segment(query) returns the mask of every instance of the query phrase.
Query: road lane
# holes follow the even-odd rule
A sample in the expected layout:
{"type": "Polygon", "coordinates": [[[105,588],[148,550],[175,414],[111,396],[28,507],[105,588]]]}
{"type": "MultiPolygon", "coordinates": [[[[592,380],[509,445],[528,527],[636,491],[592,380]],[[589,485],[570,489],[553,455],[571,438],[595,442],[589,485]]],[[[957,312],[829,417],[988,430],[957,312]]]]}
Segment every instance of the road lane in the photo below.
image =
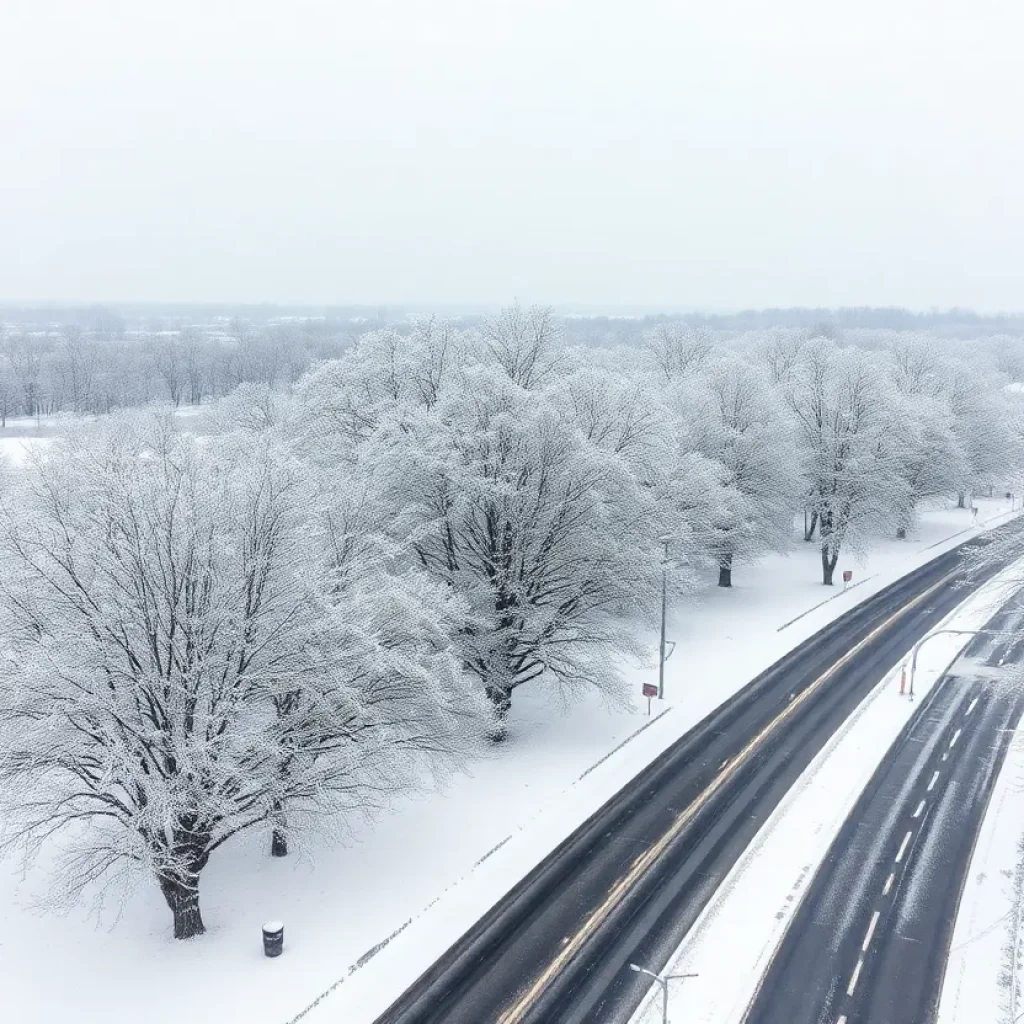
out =
{"type": "MultiPolygon", "coordinates": [[[[973,673],[970,660],[961,659],[948,676],[936,685],[876,773],[829,852],[763,980],[747,1018],[747,1024],[927,1024],[933,1020],[960,894],[978,829],[1011,732],[1024,708],[1024,697],[1017,688],[996,684],[991,672],[973,673]]],[[[1024,656],[1024,641],[996,641],[978,637],[968,648],[968,655],[984,654],[987,668],[1018,664],[1024,656]]],[[[1024,615],[1019,598],[989,625],[997,629],[1021,628],[1024,615]]]]}
{"type": "MultiPolygon", "coordinates": [[[[793,651],[680,740],[554,852],[469,932],[379,1020],[380,1024],[574,1024],[626,1020],[646,990],[644,981],[625,969],[630,959],[660,969],[754,835],[814,756],[888,669],[975,588],[980,580],[959,587],[958,552],[950,552],[871,599],[793,651]]],[[[1002,529],[1020,532],[1020,523],[1002,529]]]]}

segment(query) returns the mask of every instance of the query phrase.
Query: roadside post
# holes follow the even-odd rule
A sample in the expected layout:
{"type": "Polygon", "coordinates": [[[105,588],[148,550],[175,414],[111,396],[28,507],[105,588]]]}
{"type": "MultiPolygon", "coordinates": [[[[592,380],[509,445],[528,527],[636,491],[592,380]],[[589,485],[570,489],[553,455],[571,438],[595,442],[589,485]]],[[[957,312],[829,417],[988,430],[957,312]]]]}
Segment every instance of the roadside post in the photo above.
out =
{"type": "Polygon", "coordinates": [[[651,683],[644,683],[642,689],[643,696],[647,698],[648,714],[649,716],[651,713],[651,700],[659,695],[658,692],[658,685],[651,683]]]}

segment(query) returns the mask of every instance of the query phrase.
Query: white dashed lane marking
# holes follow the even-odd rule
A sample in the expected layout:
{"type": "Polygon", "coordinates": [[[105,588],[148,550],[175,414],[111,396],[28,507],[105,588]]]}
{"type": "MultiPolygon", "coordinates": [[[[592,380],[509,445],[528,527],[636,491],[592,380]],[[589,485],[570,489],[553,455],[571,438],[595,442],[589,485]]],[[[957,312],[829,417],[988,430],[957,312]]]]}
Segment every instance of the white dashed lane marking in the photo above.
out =
{"type": "Polygon", "coordinates": [[[913,835],[912,831],[908,831],[905,836],[895,859],[896,864],[901,862],[907,847],[913,835]]]}
{"type": "MultiPolygon", "coordinates": [[[[880,911],[875,911],[872,916],[861,947],[861,953],[867,953],[880,917],[880,911]]],[[[863,967],[864,958],[860,957],[850,978],[847,990],[847,996],[853,996],[863,967]]],[[[894,862],[901,864],[914,833],[909,830],[904,837],[894,862]]],[[[954,747],[962,733],[962,729],[957,729],[949,743],[947,752],[943,753],[942,760],[947,761],[948,751],[954,747]]],[[[890,873],[885,883],[882,895],[887,896],[892,889],[895,879],[895,873],[890,873]]],[[[921,800],[911,818],[918,819],[926,807],[926,800],[921,800]]],[[[931,792],[940,776],[940,771],[935,770],[927,787],[927,791],[931,792]]],[[[979,698],[975,696],[965,714],[970,715],[978,703],[979,698]]],[[[847,1015],[842,1015],[837,1019],[836,1024],[847,1024],[847,1015]]]]}
{"type": "Polygon", "coordinates": [[[876,910],[873,914],[864,939],[862,945],[862,952],[867,952],[881,913],[876,910]]]}
{"type": "Polygon", "coordinates": [[[847,996],[852,996],[855,990],[863,965],[864,959],[860,958],[857,963],[850,980],[847,991],[847,996]]]}

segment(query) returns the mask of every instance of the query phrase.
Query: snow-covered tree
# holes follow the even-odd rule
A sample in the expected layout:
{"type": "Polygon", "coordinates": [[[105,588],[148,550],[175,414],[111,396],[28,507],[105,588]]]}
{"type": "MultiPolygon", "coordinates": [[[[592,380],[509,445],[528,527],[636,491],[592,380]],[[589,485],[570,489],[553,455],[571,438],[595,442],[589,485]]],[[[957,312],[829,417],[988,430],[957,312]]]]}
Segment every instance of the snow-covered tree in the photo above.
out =
{"type": "Polygon", "coordinates": [[[642,487],[655,512],[650,526],[670,548],[670,587],[675,593],[685,592],[696,579],[692,571],[712,557],[717,565],[718,525],[724,521],[729,499],[726,467],[694,444],[686,422],[668,398],[674,391],[661,385],[657,375],[630,363],[628,352],[623,349],[599,351],[578,349],[565,362],[575,367],[550,394],[553,401],[567,412],[589,443],[621,460],[642,487]]]}
{"type": "Polygon", "coordinates": [[[158,374],[166,389],[166,393],[172,404],[176,407],[180,404],[187,385],[187,368],[186,349],[187,339],[178,332],[168,332],[156,336],[152,341],[152,359],[158,374]]]}
{"type": "Polygon", "coordinates": [[[886,367],[878,357],[855,348],[841,348],[821,339],[805,345],[787,388],[787,397],[796,419],[809,486],[810,536],[817,527],[820,537],[823,584],[831,585],[836,563],[843,545],[860,543],[865,537],[881,533],[907,503],[905,482],[899,473],[905,426],[900,420],[898,395],[886,367]]]}
{"type": "Polygon", "coordinates": [[[469,602],[469,617],[459,636],[466,665],[478,676],[501,721],[507,716],[514,688],[543,676],[568,688],[590,683],[610,693],[620,687],[614,656],[636,647],[623,615],[631,609],[649,608],[659,579],[657,536],[666,531],[656,485],[637,476],[635,451],[616,451],[615,439],[587,437],[563,391],[530,390],[509,379],[502,367],[487,362],[462,369],[432,408],[418,410],[378,431],[363,456],[394,513],[390,523],[397,536],[410,536],[418,560],[431,574],[469,602]]]}
{"type": "Polygon", "coordinates": [[[678,379],[699,370],[712,354],[713,342],[710,332],[703,328],[696,328],[684,323],[670,322],[661,324],[644,334],[644,347],[648,357],[656,371],[665,382],[678,379]]]}
{"type": "Polygon", "coordinates": [[[480,329],[481,342],[490,358],[500,366],[509,380],[524,388],[535,388],[550,382],[559,369],[564,346],[560,328],[551,308],[535,306],[525,310],[519,304],[502,310],[497,316],[485,319],[480,329]]]}
{"type": "Polygon", "coordinates": [[[965,455],[956,434],[952,415],[944,399],[921,394],[904,396],[900,416],[902,442],[896,451],[898,472],[905,486],[902,493],[903,500],[897,508],[896,536],[905,539],[921,501],[927,498],[954,494],[969,473],[965,455]]]}
{"type": "Polygon", "coordinates": [[[296,835],[378,805],[397,790],[423,781],[423,771],[460,757],[462,717],[480,708],[450,647],[450,619],[464,620],[451,595],[414,571],[390,572],[391,552],[377,540],[354,532],[306,486],[304,474],[262,436],[239,433],[201,445],[175,430],[170,418],[120,419],[55,446],[28,466],[17,489],[0,494],[0,659],[0,795],[4,840],[31,853],[58,836],[63,854],[54,884],[67,897],[116,882],[121,869],[142,869],[155,878],[173,914],[175,937],[188,938],[204,931],[199,902],[199,878],[211,855],[234,835],[260,825],[296,835]]]}
{"type": "Polygon", "coordinates": [[[776,385],[789,381],[799,365],[802,352],[810,340],[806,331],[793,329],[777,329],[758,332],[753,332],[748,338],[752,348],[768,369],[770,378],[776,385]]]}
{"type": "Polygon", "coordinates": [[[736,558],[752,558],[770,550],[783,550],[790,541],[793,513],[803,499],[805,484],[802,471],[802,458],[790,414],[780,394],[769,382],[766,369],[729,353],[713,359],[696,374],[670,388],[670,402],[684,426],[680,443],[722,466],[721,491],[712,521],[710,540],[712,554],[719,569],[719,586],[730,587],[736,558]]]}
{"type": "Polygon", "coordinates": [[[449,323],[430,319],[417,321],[408,336],[389,329],[364,335],[343,358],[324,362],[307,373],[297,385],[297,395],[303,411],[302,432],[312,448],[324,447],[318,454],[331,459],[355,460],[358,446],[372,436],[382,419],[408,410],[433,407],[454,370],[470,358],[468,339],[449,323]]]}
{"type": "Polygon", "coordinates": [[[215,403],[209,410],[204,422],[217,433],[239,430],[255,433],[267,432],[287,422],[292,403],[289,393],[276,390],[263,383],[243,383],[215,403]]]}
{"type": "Polygon", "coordinates": [[[18,405],[18,390],[14,370],[6,353],[2,338],[0,340],[0,428],[6,427],[8,416],[13,414],[18,405]]]}
{"type": "Polygon", "coordinates": [[[675,422],[664,400],[663,389],[645,372],[634,373],[630,364],[631,352],[623,349],[597,351],[576,348],[562,358],[563,375],[550,392],[553,401],[564,407],[588,442],[626,460],[642,480],[652,483],[671,474],[670,466],[676,455],[675,422]]]}
{"type": "Polygon", "coordinates": [[[994,374],[960,360],[949,360],[946,365],[945,381],[949,404],[953,415],[953,428],[965,457],[967,475],[960,484],[960,505],[964,504],[965,492],[991,486],[1018,464],[1021,456],[1012,428],[1012,413],[1003,390],[1004,381],[994,374]]]}

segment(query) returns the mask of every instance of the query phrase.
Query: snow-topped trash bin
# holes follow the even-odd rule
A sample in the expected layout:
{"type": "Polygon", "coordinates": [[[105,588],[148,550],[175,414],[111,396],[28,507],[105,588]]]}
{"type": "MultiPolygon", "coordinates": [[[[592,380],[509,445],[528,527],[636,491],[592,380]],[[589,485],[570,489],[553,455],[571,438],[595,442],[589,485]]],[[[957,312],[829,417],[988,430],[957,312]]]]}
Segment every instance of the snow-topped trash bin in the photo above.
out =
{"type": "Polygon", "coordinates": [[[284,926],[282,921],[267,921],[262,928],[264,954],[268,957],[276,957],[282,954],[283,948],[283,936],[284,926]]]}

